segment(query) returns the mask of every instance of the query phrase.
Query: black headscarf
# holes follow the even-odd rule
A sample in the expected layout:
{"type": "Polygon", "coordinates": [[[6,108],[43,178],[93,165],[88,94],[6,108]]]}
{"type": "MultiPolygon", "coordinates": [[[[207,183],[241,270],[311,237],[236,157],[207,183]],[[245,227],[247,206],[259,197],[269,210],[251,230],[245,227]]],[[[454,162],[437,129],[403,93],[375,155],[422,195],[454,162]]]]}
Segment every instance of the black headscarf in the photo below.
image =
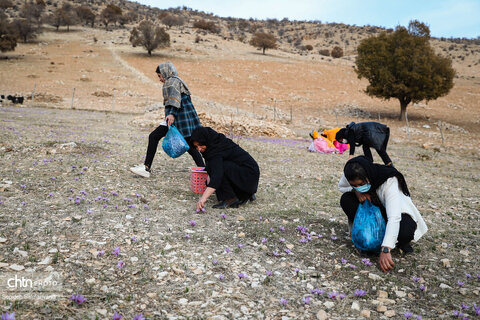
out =
{"type": "Polygon", "coordinates": [[[374,163],[364,156],[358,156],[348,161],[346,165],[350,163],[358,163],[365,169],[366,173],[371,185],[371,191],[374,191],[378,188],[388,179],[392,177],[397,177],[399,185],[399,187],[406,196],[411,196],[409,191],[404,177],[398,170],[393,167],[374,163]]]}
{"type": "Polygon", "coordinates": [[[227,138],[224,134],[219,133],[209,127],[199,127],[192,132],[190,139],[192,143],[195,141],[202,145],[206,146],[206,150],[202,154],[203,158],[208,161],[210,159],[216,156],[220,155],[226,150],[233,148],[237,146],[232,140],[227,138]]]}

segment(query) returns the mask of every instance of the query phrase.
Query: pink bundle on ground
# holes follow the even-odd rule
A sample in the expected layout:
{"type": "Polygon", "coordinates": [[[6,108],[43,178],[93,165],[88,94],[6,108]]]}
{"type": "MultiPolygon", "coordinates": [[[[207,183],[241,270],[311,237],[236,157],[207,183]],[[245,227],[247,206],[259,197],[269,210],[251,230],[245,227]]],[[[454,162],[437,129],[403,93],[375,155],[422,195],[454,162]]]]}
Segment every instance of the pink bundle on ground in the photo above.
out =
{"type": "Polygon", "coordinates": [[[349,149],[349,144],[344,144],[337,141],[332,142],[337,149],[340,154],[344,154],[342,153],[349,149]]]}
{"type": "Polygon", "coordinates": [[[324,138],[320,136],[312,142],[308,149],[312,152],[327,153],[334,153],[338,150],[336,148],[332,147],[330,147],[328,143],[324,138]]]}

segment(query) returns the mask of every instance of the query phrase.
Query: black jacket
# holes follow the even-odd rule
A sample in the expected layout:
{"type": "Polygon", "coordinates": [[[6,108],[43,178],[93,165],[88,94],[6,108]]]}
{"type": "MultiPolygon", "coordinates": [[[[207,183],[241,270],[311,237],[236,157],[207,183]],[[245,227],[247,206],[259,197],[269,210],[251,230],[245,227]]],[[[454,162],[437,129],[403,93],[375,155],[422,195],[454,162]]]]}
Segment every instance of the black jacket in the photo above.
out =
{"type": "Polygon", "coordinates": [[[363,145],[369,147],[379,150],[386,149],[386,144],[388,140],[389,133],[389,129],[386,125],[376,122],[363,122],[359,123],[351,122],[346,128],[346,134],[347,140],[350,145],[350,155],[353,155],[355,150],[355,146],[363,145]]]}

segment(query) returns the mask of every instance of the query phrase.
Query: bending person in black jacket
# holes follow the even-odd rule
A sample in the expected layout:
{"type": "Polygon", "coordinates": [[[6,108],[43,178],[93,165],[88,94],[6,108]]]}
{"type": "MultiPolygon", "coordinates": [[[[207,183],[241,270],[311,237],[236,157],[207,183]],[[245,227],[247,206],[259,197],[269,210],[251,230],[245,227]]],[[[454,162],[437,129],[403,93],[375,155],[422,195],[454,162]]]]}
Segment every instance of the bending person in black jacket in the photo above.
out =
{"type": "Polygon", "coordinates": [[[350,146],[349,160],[352,159],[355,151],[355,147],[362,145],[363,150],[365,157],[366,157],[373,162],[373,157],[370,148],[374,148],[382,159],[385,165],[389,166],[393,166],[392,161],[386,151],[390,133],[389,127],[383,124],[376,122],[366,122],[358,123],[352,122],[344,128],[339,130],[336,135],[336,140],[343,143],[348,143],[350,146]]]}
{"type": "Polygon", "coordinates": [[[209,178],[206,189],[196,205],[197,210],[202,210],[205,206],[207,200],[215,191],[217,198],[220,202],[212,207],[222,209],[231,207],[235,208],[244,203],[255,200],[255,194],[257,191],[260,172],[257,162],[244,150],[230,139],[226,138],[224,134],[219,133],[208,127],[201,127],[196,129],[192,132],[191,139],[192,143],[202,155],[206,163],[206,171],[208,172],[209,178]]]}

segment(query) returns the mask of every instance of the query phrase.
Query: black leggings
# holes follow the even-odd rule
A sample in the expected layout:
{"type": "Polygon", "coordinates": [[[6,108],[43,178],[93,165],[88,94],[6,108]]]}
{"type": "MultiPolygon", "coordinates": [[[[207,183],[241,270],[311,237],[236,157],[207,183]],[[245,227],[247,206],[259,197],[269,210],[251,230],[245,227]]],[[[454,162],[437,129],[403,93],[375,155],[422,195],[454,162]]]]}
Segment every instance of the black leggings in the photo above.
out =
{"type": "MultiPolygon", "coordinates": [[[[400,224],[399,232],[397,240],[398,242],[397,246],[401,247],[409,243],[413,240],[415,231],[417,226],[416,222],[412,219],[410,215],[406,213],[402,213],[400,224]]],[[[347,216],[350,223],[353,223],[359,203],[358,199],[354,192],[347,192],[342,195],[340,202],[341,207],[347,216]]],[[[386,213],[382,209],[382,215],[387,222],[386,213]]]]}
{"type": "MultiPolygon", "coordinates": [[[[150,169],[160,140],[167,134],[168,130],[168,126],[160,125],[155,130],[150,133],[146,156],[144,164],[150,169]]],[[[191,156],[198,167],[205,167],[205,165],[202,157],[191,141],[189,137],[184,137],[190,147],[188,152],[191,156]]]]}
{"type": "MultiPolygon", "coordinates": [[[[375,149],[383,161],[385,165],[386,165],[392,162],[391,158],[388,155],[386,151],[387,146],[389,138],[389,129],[385,136],[385,138],[380,148],[379,149],[375,148],[375,149]]],[[[367,144],[363,144],[362,147],[365,156],[373,162],[373,157],[370,148],[371,147],[367,144]]]]}

